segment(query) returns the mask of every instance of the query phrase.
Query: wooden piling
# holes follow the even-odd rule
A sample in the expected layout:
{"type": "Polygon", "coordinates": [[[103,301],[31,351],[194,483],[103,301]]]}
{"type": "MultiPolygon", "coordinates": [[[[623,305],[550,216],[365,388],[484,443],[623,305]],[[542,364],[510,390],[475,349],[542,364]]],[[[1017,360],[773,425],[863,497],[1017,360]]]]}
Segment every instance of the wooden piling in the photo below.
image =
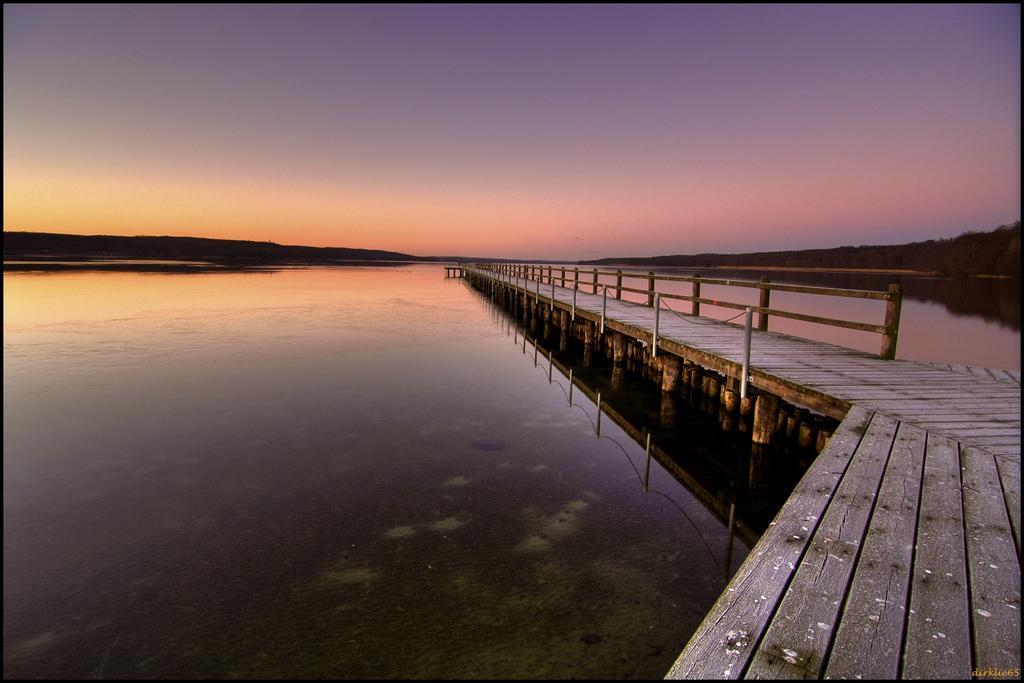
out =
{"type": "Polygon", "coordinates": [[[780,440],[785,437],[786,426],[788,418],[790,407],[783,402],[780,402],[780,406],[775,429],[777,439],[780,440]]]}
{"type": "Polygon", "coordinates": [[[721,426],[724,431],[732,431],[736,429],[736,421],[739,404],[739,396],[738,392],[731,388],[727,388],[722,391],[721,412],[721,426]]]}
{"type": "Polygon", "coordinates": [[[831,431],[823,428],[819,428],[817,435],[815,446],[815,452],[820,453],[826,446],[831,435],[831,431]]]}
{"type": "Polygon", "coordinates": [[[800,449],[807,451],[812,450],[815,444],[817,430],[812,420],[806,419],[801,421],[798,430],[798,445],[800,449]]]}
{"type": "Polygon", "coordinates": [[[750,431],[753,411],[754,407],[754,399],[752,395],[748,394],[749,395],[740,399],[740,404],[739,417],[737,425],[740,432],[746,432],[750,431]]]}
{"type": "Polygon", "coordinates": [[[706,412],[710,415],[716,415],[718,411],[721,382],[720,377],[716,374],[711,374],[710,379],[708,383],[706,412]]]}
{"type": "Polygon", "coordinates": [[[779,410],[779,398],[773,394],[763,393],[756,398],[754,410],[752,429],[752,442],[760,445],[769,445],[774,442],[779,410]]]}
{"type": "Polygon", "coordinates": [[[627,348],[625,336],[619,332],[614,332],[612,341],[613,357],[614,364],[618,365],[622,363],[626,360],[627,348]]]}
{"type": "Polygon", "coordinates": [[[702,368],[695,364],[692,368],[689,379],[689,394],[688,398],[691,405],[697,405],[700,399],[703,380],[702,375],[702,368]]]}
{"type": "Polygon", "coordinates": [[[681,365],[681,361],[677,356],[671,355],[667,355],[662,358],[662,377],[661,388],[663,392],[673,392],[677,390],[679,384],[681,365]]]}

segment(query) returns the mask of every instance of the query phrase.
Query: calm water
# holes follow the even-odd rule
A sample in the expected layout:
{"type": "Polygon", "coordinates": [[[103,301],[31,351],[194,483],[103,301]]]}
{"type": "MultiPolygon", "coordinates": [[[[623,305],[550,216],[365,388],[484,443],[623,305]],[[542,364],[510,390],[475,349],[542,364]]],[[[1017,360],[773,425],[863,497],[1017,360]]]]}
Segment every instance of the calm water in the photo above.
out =
{"type": "MultiPolygon", "coordinates": [[[[606,415],[596,439],[593,402],[579,388],[570,407],[559,371],[549,383],[542,353],[537,368],[513,321],[487,299],[433,265],[186,274],[71,272],[4,274],[4,677],[659,677],[667,670],[748,548],[788,488],[767,477],[753,497],[755,468],[740,436],[719,434],[700,414],[653,395],[634,377],[612,392],[609,368],[599,359],[588,369],[554,346],[557,358],[637,428],[648,428],[701,485],[691,493],[654,461],[647,495],[641,487],[645,451],[606,415]],[[736,498],[742,532],[730,546],[720,503],[736,498]]],[[[903,281],[907,289],[899,356],[1019,369],[1019,300],[997,288],[964,294],[948,283],[903,281]]],[[[784,299],[773,305],[879,323],[885,307],[878,302],[784,299]]],[[[879,337],[815,327],[812,336],[876,352],[879,337]]],[[[801,333],[800,324],[773,318],[772,329],[801,333]]],[[[884,284],[844,281],[835,286],[884,288],[884,284]]],[[[706,312],[726,318],[735,312],[706,306],[706,312]]]]}
{"type": "MultiPolygon", "coordinates": [[[[595,406],[578,392],[575,407],[511,340],[509,322],[459,280],[444,280],[438,265],[394,268],[295,269],[270,273],[162,274],[100,273],[4,274],[4,677],[303,677],[653,677],[663,675],[723,587],[728,533],[719,519],[655,463],[651,471],[651,494],[642,491],[643,450],[606,417],[598,440],[591,424],[595,406]]],[[[741,561],[746,547],[735,541],[732,566],[741,561]]]]}

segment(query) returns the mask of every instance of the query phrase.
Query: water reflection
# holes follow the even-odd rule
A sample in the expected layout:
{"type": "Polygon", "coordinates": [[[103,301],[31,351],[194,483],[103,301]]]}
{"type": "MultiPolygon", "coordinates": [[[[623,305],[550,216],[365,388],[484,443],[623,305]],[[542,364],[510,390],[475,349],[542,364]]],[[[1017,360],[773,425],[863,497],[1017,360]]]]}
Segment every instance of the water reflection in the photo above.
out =
{"type": "MultiPolygon", "coordinates": [[[[510,338],[529,368],[538,368],[550,382],[559,386],[569,404],[585,412],[599,439],[611,438],[600,433],[601,419],[611,419],[644,453],[700,501],[729,529],[727,544],[730,548],[735,533],[750,547],[764,531],[809,463],[809,455],[752,449],[747,434],[721,432],[716,412],[685,404],[674,392],[662,392],[622,363],[609,362],[602,353],[593,353],[594,344],[570,337],[565,326],[558,330],[544,320],[551,314],[543,308],[536,316],[524,311],[510,312],[490,295],[473,290],[489,310],[493,323],[510,338]]],[[[672,500],[671,493],[655,488],[648,488],[650,461],[633,460],[623,445],[618,444],[643,490],[672,500]]],[[[725,575],[731,575],[731,563],[718,559],[726,553],[709,551],[725,575]]]]}
{"type": "MultiPolygon", "coordinates": [[[[4,670],[7,677],[237,677],[430,678],[661,677],[722,589],[728,545],[728,526],[658,466],[651,466],[649,488],[670,496],[644,495],[635,470],[643,472],[644,452],[606,412],[601,433],[616,440],[596,439],[590,421],[548,380],[541,352],[537,369],[517,345],[458,280],[444,280],[440,265],[379,270],[357,268],[177,275],[113,273],[4,274],[4,670]]],[[[731,562],[738,563],[747,549],[737,531],[731,562]]]]}

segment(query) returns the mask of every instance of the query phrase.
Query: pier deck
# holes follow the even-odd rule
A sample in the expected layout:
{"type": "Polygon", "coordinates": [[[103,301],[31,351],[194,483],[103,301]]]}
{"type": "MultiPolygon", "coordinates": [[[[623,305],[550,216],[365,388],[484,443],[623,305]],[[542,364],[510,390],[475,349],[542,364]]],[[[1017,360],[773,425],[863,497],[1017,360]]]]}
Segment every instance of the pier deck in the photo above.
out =
{"type": "MultiPolygon", "coordinates": [[[[904,677],[970,678],[974,669],[1020,670],[1020,373],[882,359],[865,353],[773,332],[754,331],[750,357],[750,382],[755,386],[843,421],[680,655],[667,678],[777,678],[904,677]]],[[[466,268],[465,273],[539,298],[541,302],[597,322],[604,316],[605,328],[652,344],[656,312],[650,307],[581,291],[569,289],[519,280],[484,269],[466,268]]],[[[741,376],[745,333],[742,326],[660,310],[657,347],[733,378],[741,376]]]]}

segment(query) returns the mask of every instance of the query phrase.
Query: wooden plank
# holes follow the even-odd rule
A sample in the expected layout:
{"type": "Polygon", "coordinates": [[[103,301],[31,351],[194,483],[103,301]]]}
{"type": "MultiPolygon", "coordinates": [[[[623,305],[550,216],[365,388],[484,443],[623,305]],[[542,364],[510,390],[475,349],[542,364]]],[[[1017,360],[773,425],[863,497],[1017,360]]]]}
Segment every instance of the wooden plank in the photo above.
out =
{"type": "Polygon", "coordinates": [[[893,679],[898,678],[908,597],[926,439],[925,430],[901,422],[878,497],[825,672],[827,678],[870,678],[893,679]]]}
{"type": "Polygon", "coordinates": [[[963,469],[963,497],[974,655],[978,667],[1020,668],[1020,567],[995,460],[991,454],[969,447],[961,450],[961,461],[963,469]]]}
{"type": "Polygon", "coordinates": [[[1019,434],[1011,436],[981,436],[969,438],[972,442],[982,445],[1010,445],[1021,442],[1019,434]]]}
{"type": "MultiPolygon", "coordinates": [[[[807,355],[809,348],[791,353],[804,355],[804,359],[786,366],[781,361],[781,356],[768,356],[765,360],[767,366],[800,373],[815,381],[849,384],[865,380],[890,380],[892,386],[898,386],[908,389],[919,389],[935,387],[958,388],[977,388],[1012,395],[1016,387],[1007,382],[997,382],[989,380],[975,381],[964,376],[948,377],[937,377],[927,372],[919,372],[912,369],[896,366],[889,368],[853,368],[840,361],[830,363],[812,362],[807,355]]],[[[752,359],[757,358],[765,349],[752,347],[752,359]]]]}
{"type": "Polygon", "coordinates": [[[1017,552],[1019,557],[1021,549],[1020,522],[1020,502],[1021,498],[1020,485],[1019,444],[1018,446],[1016,462],[1012,462],[1003,457],[996,457],[995,461],[1007,509],[1007,513],[1014,537],[1017,552]]]}
{"type": "Polygon", "coordinates": [[[859,551],[892,448],[898,422],[877,412],[873,417],[834,496],[817,529],[810,545],[750,665],[747,675],[752,678],[818,678],[823,670],[843,600],[857,561],[859,551]]]}
{"type": "Polygon", "coordinates": [[[959,438],[968,438],[974,440],[983,440],[988,437],[1013,437],[1012,442],[1019,441],[1020,435],[1020,426],[1012,426],[1000,427],[997,425],[991,425],[975,427],[967,427],[963,426],[951,427],[940,423],[933,425],[937,430],[944,430],[947,432],[955,432],[959,438]]]}
{"type": "Polygon", "coordinates": [[[918,526],[917,547],[912,574],[910,606],[903,658],[902,676],[906,678],[970,678],[972,667],[969,613],[958,444],[933,433],[928,433],[918,526]]]}
{"type": "Polygon", "coordinates": [[[966,421],[953,416],[943,418],[930,419],[923,417],[915,420],[915,424],[924,425],[942,425],[954,428],[964,428],[968,429],[988,427],[1007,430],[1020,429],[1021,423],[1019,419],[1014,418],[966,421]]]}
{"type": "Polygon", "coordinates": [[[921,399],[933,400],[938,399],[949,399],[953,401],[960,401],[966,399],[994,402],[1003,401],[1008,397],[1004,394],[994,392],[987,394],[976,392],[967,393],[957,390],[930,390],[926,389],[915,392],[909,392],[881,387],[839,387],[832,385],[813,383],[806,384],[819,390],[853,398],[857,400],[889,400],[906,399],[910,400],[921,399]]]}
{"type": "MultiPolygon", "coordinates": [[[[887,408],[897,408],[904,407],[908,409],[919,409],[923,413],[928,413],[929,406],[933,411],[937,406],[932,401],[920,400],[892,399],[894,400],[871,400],[873,404],[887,408]]],[[[979,399],[966,398],[962,400],[948,400],[943,402],[942,408],[962,408],[979,410],[984,414],[993,411],[991,404],[979,399]]],[[[1020,404],[1003,406],[1001,412],[1006,415],[1011,411],[1019,414],[1020,404]]]]}
{"type": "Polygon", "coordinates": [[[715,604],[665,678],[706,678],[733,679],[741,676],[774,612],[777,604],[803,554],[820,518],[833,495],[837,484],[846,471],[872,416],[870,412],[855,406],[839,426],[826,447],[814,461],[766,533],[752,550],[723,594],[715,604]]]}

